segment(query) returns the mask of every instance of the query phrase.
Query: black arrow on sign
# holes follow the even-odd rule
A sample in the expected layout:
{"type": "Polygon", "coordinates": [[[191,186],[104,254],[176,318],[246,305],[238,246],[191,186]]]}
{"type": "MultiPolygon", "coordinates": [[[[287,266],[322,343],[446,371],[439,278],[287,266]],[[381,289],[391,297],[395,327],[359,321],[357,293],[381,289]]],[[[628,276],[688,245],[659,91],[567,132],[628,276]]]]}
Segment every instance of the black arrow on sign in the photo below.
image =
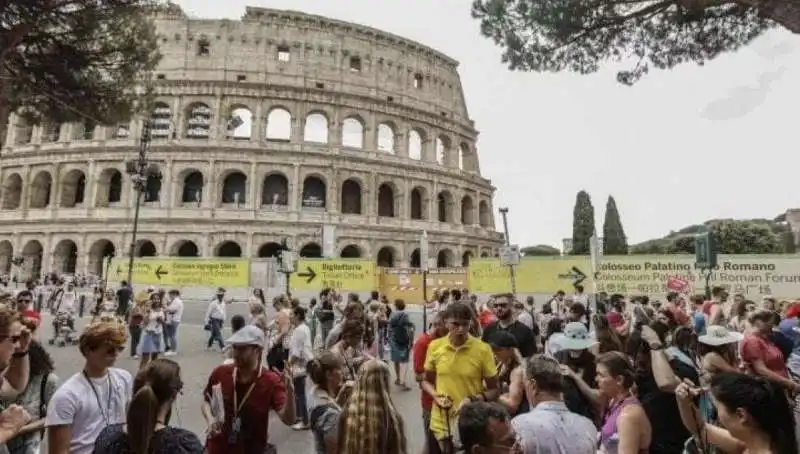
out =
{"type": "Polygon", "coordinates": [[[299,273],[298,272],[298,277],[308,278],[306,280],[307,284],[311,283],[315,278],[317,275],[315,271],[311,268],[307,266],[307,272],[299,273]]]}
{"type": "Polygon", "coordinates": [[[576,286],[581,284],[587,277],[587,275],[580,270],[580,269],[576,267],[572,267],[571,270],[571,276],[573,280],[573,286],[576,286]]]}
{"type": "Polygon", "coordinates": [[[160,281],[162,276],[167,275],[168,273],[165,269],[164,271],[161,265],[159,265],[156,270],[155,273],[155,274],[159,281],[160,281]]]}

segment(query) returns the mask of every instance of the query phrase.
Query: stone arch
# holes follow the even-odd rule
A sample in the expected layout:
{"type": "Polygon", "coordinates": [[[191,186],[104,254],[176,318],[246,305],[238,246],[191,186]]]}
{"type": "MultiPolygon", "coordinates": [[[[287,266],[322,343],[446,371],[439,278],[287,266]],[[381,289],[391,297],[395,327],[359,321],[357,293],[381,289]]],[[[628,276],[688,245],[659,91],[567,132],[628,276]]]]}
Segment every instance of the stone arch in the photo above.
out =
{"type": "Polygon", "coordinates": [[[276,258],[280,256],[281,250],[281,244],[274,242],[268,242],[260,246],[257,252],[257,256],[260,258],[276,258]]]}
{"type": "Polygon", "coordinates": [[[113,203],[118,203],[122,200],[123,184],[122,174],[117,168],[105,168],[100,174],[98,179],[96,203],[98,207],[106,207],[113,203]]]}
{"type": "Polygon", "coordinates": [[[423,160],[423,137],[421,133],[418,129],[411,129],[408,133],[408,157],[414,160],[423,160]]]}
{"type": "Polygon", "coordinates": [[[13,246],[10,241],[5,240],[0,242],[0,275],[10,275],[12,270],[12,264],[14,256],[13,246]]]}
{"type": "Polygon", "coordinates": [[[411,253],[409,261],[409,266],[413,268],[421,268],[422,266],[422,262],[421,253],[419,248],[417,248],[411,253]]]}
{"type": "Polygon", "coordinates": [[[464,195],[461,200],[461,223],[465,225],[473,225],[475,222],[475,216],[474,203],[472,198],[468,195],[464,195]]]}
{"type": "Polygon", "coordinates": [[[161,173],[158,164],[152,164],[148,170],[148,174],[146,178],[143,199],[145,203],[153,203],[160,202],[161,194],[163,185],[161,173]]]}
{"type": "Polygon", "coordinates": [[[271,205],[280,206],[287,206],[289,197],[289,183],[287,177],[283,174],[276,171],[265,176],[262,185],[262,195],[261,206],[267,206],[271,205]]]}
{"type": "Polygon", "coordinates": [[[244,105],[240,104],[236,104],[230,107],[226,125],[226,134],[228,138],[236,140],[250,140],[252,137],[253,128],[254,124],[253,119],[254,117],[251,109],[244,105]]]}
{"type": "Polygon", "coordinates": [[[356,116],[351,116],[343,120],[342,125],[342,146],[344,147],[362,149],[364,148],[364,140],[365,132],[364,123],[362,119],[356,116]]]}
{"type": "Polygon", "coordinates": [[[444,190],[439,192],[437,196],[437,220],[440,222],[445,222],[449,223],[453,222],[453,196],[448,190],[444,190]]]}
{"type": "Polygon", "coordinates": [[[306,117],[304,121],[304,142],[320,143],[324,144],[329,142],[329,121],[327,117],[324,113],[317,111],[311,111],[306,117]]]}
{"type": "Polygon", "coordinates": [[[292,133],[292,115],[288,109],[281,107],[274,107],[269,112],[266,118],[266,139],[273,141],[290,141],[292,133]]]}
{"type": "Polygon", "coordinates": [[[480,226],[486,228],[490,227],[492,223],[491,216],[491,212],[488,203],[483,200],[479,202],[479,220],[480,226]]]}
{"type": "Polygon", "coordinates": [[[25,271],[23,276],[19,276],[24,280],[40,278],[42,274],[42,266],[44,249],[41,243],[36,240],[29,240],[22,249],[23,265],[25,271]]]}
{"type": "Polygon", "coordinates": [[[5,179],[3,184],[2,199],[2,210],[14,210],[20,208],[23,183],[21,176],[17,173],[13,173],[5,179]]]}
{"type": "Polygon", "coordinates": [[[489,258],[490,256],[490,255],[487,251],[483,251],[480,253],[480,257],[483,258],[489,258]]]}
{"type": "Polygon", "coordinates": [[[326,208],[327,199],[326,198],[327,189],[325,181],[321,176],[313,175],[309,175],[303,180],[302,197],[302,208],[326,208]]]}
{"type": "Polygon", "coordinates": [[[200,249],[194,241],[184,239],[175,242],[170,249],[170,256],[176,257],[200,257],[201,255],[200,249]]]}
{"type": "Polygon", "coordinates": [[[395,267],[397,253],[395,248],[391,246],[384,246],[378,250],[376,257],[377,266],[390,268],[395,267]]]}
{"type": "Polygon", "coordinates": [[[237,242],[233,241],[224,241],[218,245],[215,249],[215,257],[237,258],[242,257],[242,248],[237,242]]]}
{"type": "Polygon", "coordinates": [[[46,171],[39,171],[34,178],[31,187],[31,191],[29,204],[30,208],[39,209],[50,206],[53,180],[51,174],[46,171]]]}
{"type": "Polygon", "coordinates": [[[377,151],[392,154],[396,154],[395,141],[396,134],[394,126],[389,123],[382,123],[378,125],[377,144],[377,151]]]}
{"type": "Polygon", "coordinates": [[[412,189],[410,196],[410,218],[416,220],[425,220],[428,216],[428,210],[427,208],[429,203],[426,189],[422,187],[418,186],[412,189]]]}
{"type": "Polygon", "coordinates": [[[106,260],[116,255],[116,248],[113,242],[107,239],[101,239],[96,241],[95,241],[89,249],[89,262],[87,272],[97,276],[105,278],[105,268],[106,260]]]}
{"type": "Polygon", "coordinates": [[[380,184],[378,188],[377,195],[377,214],[381,217],[396,217],[396,188],[394,184],[389,182],[380,184]]]}
{"type": "Polygon", "coordinates": [[[200,204],[202,201],[205,180],[203,174],[199,171],[194,169],[188,169],[181,173],[182,177],[181,203],[188,204],[193,203],[200,204]]]}
{"type": "Polygon", "coordinates": [[[154,243],[147,239],[137,240],[134,250],[134,257],[154,257],[158,256],[158,252],[156,247],[154,243]]]}
{"type": "Polygon", "coordinates": [[[78,250],[76,243],[74,241],[67,239],[63,239],[57,243],[53,251],[54,272],[61,274],[76,274],[78,250]]]}
{"type": "Polygon", "coordinates": [[[446,268],[455,266],[455,256],[452,250],[448,249],[449,248],[444,248],[439,251],[437,255],[437,268],[446,268]]]}
{"type": "Polygon", "coordinates": [[[468,145],[462,142],[459,147],[458,154],[458,168],[461,170],[467,170],[467,165],[470,153],[470,149],[468,145]]]}
{"type": "Polygon", "coordinates": [[[354,178],[348,178],[341,184],[341,210],[342,214],[354,214],[358,215],[362,214],[362,188],[361,183],[354,178]]]}
{"type": "Polygon", "coordinates": [[[340,255],[341,258],[361,258],[363,254],[361,248],[357,245],[351,244],[346,246],[341,250],[340,255]]]}
{"type": "Polygon", "coordinates": [[[208,139],[211,133],[211,129],[213,112],[211,108],[206,104],[202,102],[194,102],[187,107],[185,114],[184,134],[186,138],[193,139],[208,139]]]}
{"type": "Polygon", "coordinates": [[[175,127],[172,110],[168,104],[164,102],[156,102],[151,115],[151,128],[150,133],[153,138],[158,139],[163,139],[171,137],[175,138],[175,127]]]}
{"type": "Polygon", "coordinates": [[[73,169],[68,172],[62,177],[61,182],[60,207],[71,208],[83,204],[85,199],[86,185],[86,177],[83,171],[77,169],[73,169]]]}
{"type": "Polygon", "coordinates": [[[470,264],[473,255],[472,251],[465,251],[462,255],[462,261],[461,266],[464,267],[468,267],[470,264]]]}
{"type": "Polygon", "coordinates": [[[299,256],[303,258],[322,258],[322,249],[320,245],[314,242],[311,242],[306,244],[301,248],[299,252],[299,256]]]}
{"type": "Polygon", "coordinates": [[[451,142],[449,138],[445,136],[438,136],[435,141],[436,145],[436,162],[440,165],[447,165],[449,152],[451,146],[451,142]]]}
{"type": "Polygon", "coordinates": [[[243,205],[247,203],[247,187],[248,183],[246,174],[238,170],[233,170],[224,176],[221,191],[221,204],[225,205],[230,204],[243,205]]]}

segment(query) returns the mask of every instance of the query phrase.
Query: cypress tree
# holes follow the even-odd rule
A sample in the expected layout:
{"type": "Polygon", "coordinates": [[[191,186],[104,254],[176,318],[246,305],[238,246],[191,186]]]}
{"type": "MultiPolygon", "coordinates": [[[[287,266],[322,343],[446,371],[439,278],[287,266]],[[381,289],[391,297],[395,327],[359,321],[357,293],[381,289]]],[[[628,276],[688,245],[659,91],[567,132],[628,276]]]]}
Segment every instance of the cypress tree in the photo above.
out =
{"type": "Polygon", "coordinates": [[[621,222],[618,210],[613,196],[609,196],[607,201],[603,229],[603,255],[624,255],[628,254],[628,246],[626,237],[621,222]]]}
{"type": "Polygon", "coordinates": [[[582,190],[577,193],[573,216],[573,233],[572,237],[573,243],[570,253],[573,255],[588,255],[590,252],[590,239],[595,230],[594,209],[589,195],[586,191],[582,190]]]}

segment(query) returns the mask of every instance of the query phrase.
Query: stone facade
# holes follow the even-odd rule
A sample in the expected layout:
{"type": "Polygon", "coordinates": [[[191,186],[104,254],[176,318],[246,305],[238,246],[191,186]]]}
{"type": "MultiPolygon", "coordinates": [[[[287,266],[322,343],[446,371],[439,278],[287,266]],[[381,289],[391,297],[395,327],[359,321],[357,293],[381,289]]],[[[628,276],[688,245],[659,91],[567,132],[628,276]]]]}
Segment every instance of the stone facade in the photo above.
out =
{"type": "Polygon", "coordinates": [[[159,14],[156,21],[164,57],[155,73],[157,103],[150,119],[153,128],[149,159],[164,177],[148,181],[144,194],[136,245],[130,246],[136,194],[124,164],[136,156],[143,119],[111,127],[89,120],[81,124],[26,125],[23,119],[12,116],[0,167],[0,274],[10,274],[12,257],[24,257],[20,278],[48,271],[100,274],[104,255],[136,255],[273,257],[283,237],[304,257],[321,255],[323,225],[336,226],[335,252],[344,257],[374,258],[383,266],[417,266],[420,261],[418,245],[421,231],[429,232],[430,254],[442,266],[460,266],[472,256],[494,256],[503,240],[495,230],[492,201],[495,187],[481,175],[476,145],[477,133],[467,111],[455,61],[423,45],[368,27],[295,12],[248,8],[241,21],[189,19],[178,11],[159,14]]]}

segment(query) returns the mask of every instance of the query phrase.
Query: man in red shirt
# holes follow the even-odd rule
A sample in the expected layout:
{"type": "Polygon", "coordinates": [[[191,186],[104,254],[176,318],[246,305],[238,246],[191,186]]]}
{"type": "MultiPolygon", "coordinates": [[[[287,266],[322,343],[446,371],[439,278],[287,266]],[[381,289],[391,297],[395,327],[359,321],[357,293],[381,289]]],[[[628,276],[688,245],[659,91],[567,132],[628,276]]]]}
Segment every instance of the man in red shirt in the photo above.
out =
{"type": "MultiPolygon", "coordinates": [[[[424,367],[428,348],[430,343],[434,340],[447,335],[448,331],[444,323],[442,312],[437,312],[434,316],[428,331],[422,333],[413,345],[413,364],[417,383],[421,383],[424,377],[425,371],[424,367]]],[[[433,404],[433,399],[427,392],[421,391],[421,402],[423,413],[423,419],[426,435],[426,440],[424,448],[424,454],[440,454],[439,445],[430,430],[430,417],[433,404]]]]}
{"type": "Polygon", "coordinates": [[[268,452],[268,423],[270,410],[275,411],[285,425],[292,425],[296,422],[294,391],[292,385],[292,374],[288,369],[282,374],[267,370],[261,363],[265,341],[264,332],[253,324],[240,329],[225,342],[232,347],[234,363],[217,367],[211,374],[204,393],[205,399],[201,409],[208,427],[207,454],[260,454],[268,452]],[[213,397],[221,394],[224,418],[219,418],[220,411],[215,411],[214,407],[219,401],[213,397]]]}

